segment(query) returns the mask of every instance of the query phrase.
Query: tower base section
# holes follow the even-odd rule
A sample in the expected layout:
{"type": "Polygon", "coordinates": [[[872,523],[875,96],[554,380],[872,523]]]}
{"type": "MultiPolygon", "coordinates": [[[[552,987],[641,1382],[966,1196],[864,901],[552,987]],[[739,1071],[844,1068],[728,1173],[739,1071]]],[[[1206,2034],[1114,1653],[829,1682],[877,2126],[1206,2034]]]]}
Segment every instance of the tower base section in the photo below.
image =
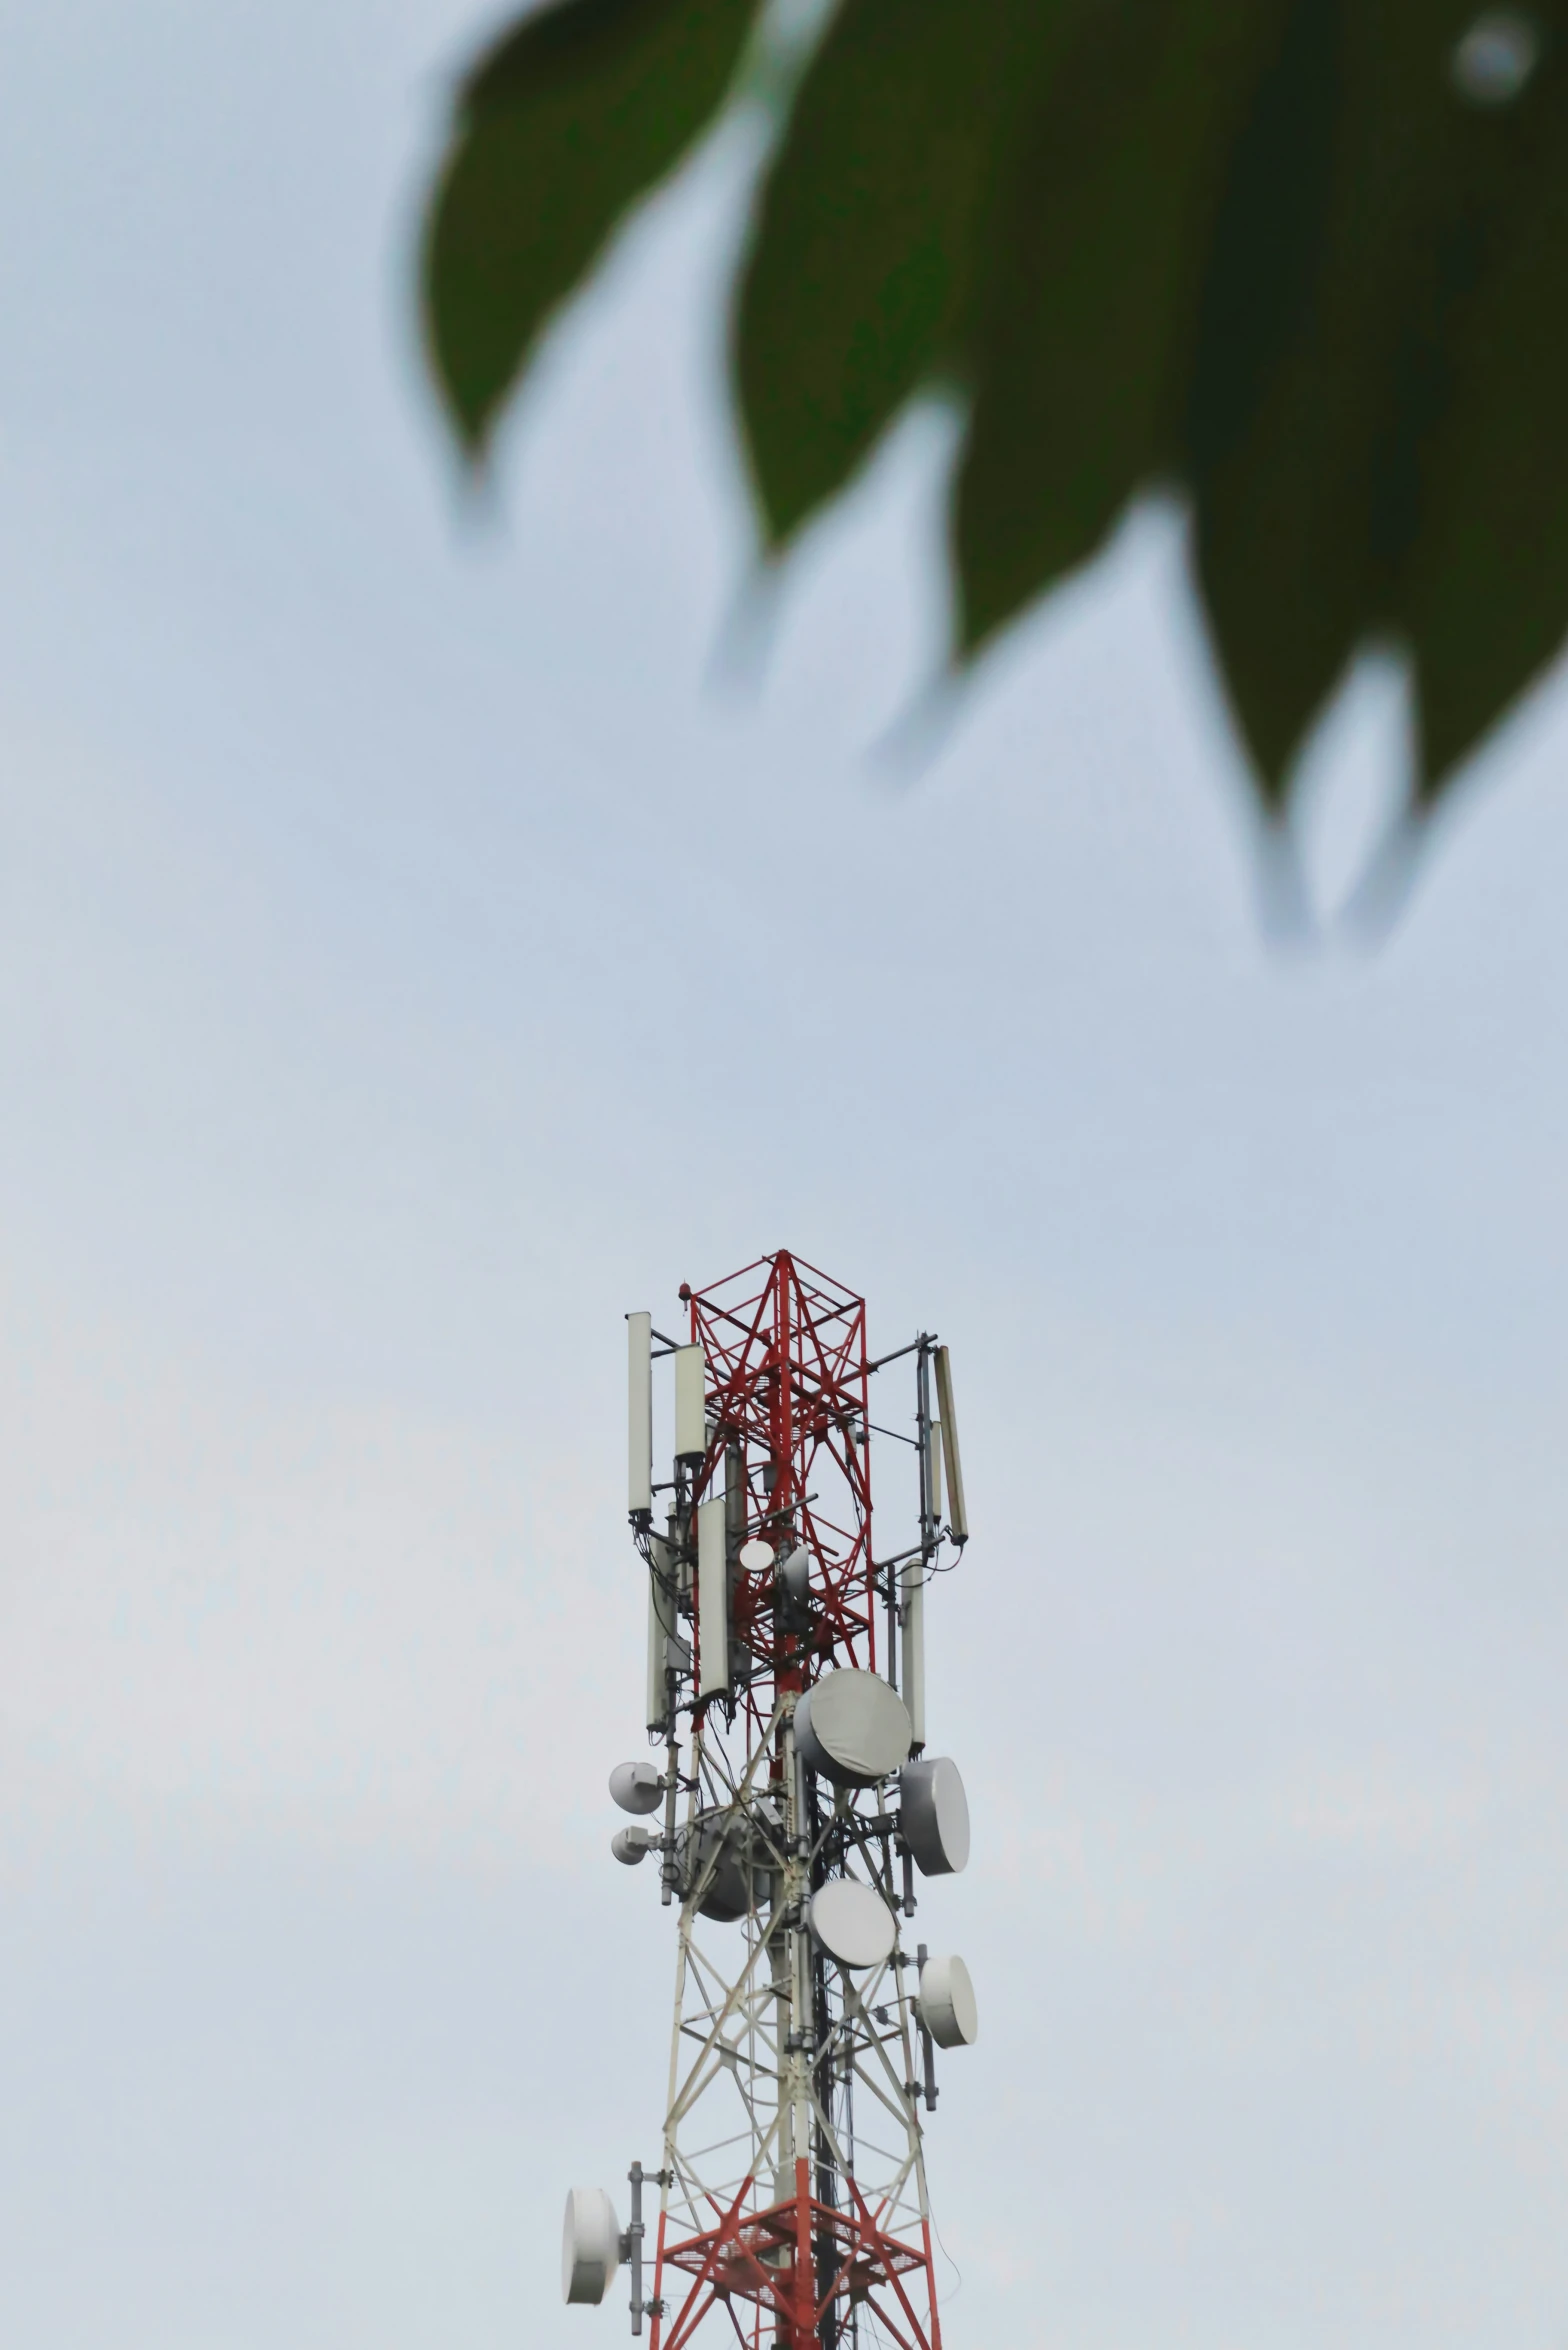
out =
{"type": "Polygon", "coordinates": [[[653,2336],[654,2350],[682,2350],[716,2303],[727,2303],[737,2340],[775,2350],[818,2350],[841,2337],[846,2313],[864,2306],[876,2317],[881,2333],[901,2350],[941,2350],[927,2226],[918,2245],[887,2232],[850,2179],[843,2181],[852,2201],[848,2210],[828,2204],[809,2192],[809,2166],[801,2160],[796,2196],[761,2209],[750,2208],[751,2181],[714,2229],[660,2246],[660,2269],[669,2290],[672,2270],[693,2280],[677,2304],[672,2295],[653,2336]],[[735,2304],[749,2305],[745,2321],[735,2304]]]}

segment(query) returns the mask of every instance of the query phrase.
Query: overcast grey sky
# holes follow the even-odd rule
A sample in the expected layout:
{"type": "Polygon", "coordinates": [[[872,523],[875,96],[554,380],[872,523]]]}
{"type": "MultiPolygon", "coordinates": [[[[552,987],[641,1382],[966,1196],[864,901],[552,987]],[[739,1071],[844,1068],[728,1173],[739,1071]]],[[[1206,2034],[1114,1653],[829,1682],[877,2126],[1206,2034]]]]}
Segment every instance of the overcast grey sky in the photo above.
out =
{"type": "MultiPolygon", "coordinates": [[[[656,2155],[673,1950],[650,1883],[613,1866],[605,1772],[638,1744],[640,1592],[621,1517],[623,1314],[787,1244],[867,1294],[880,1343],[935,1325],[955,1348],[976,1539],[934,1625],[933,1732],[971,1782],[977,1858],[921,1921],[972,1965],[983,2038],[947,2065],[930,2175],[952,2277],[949,2350],[1559,2350],[1568,2339],[1568,1888],[1563,1065],[1568,702],[1552,691],[1500,742],[1388,944],[1287,954],[1265,940],[1236,764],[1180,591],[1177,526],[1145,516],[1098,574],[1007,647],[923,771],[867,756],[930,674],[941,419],[918,418],[792,577],[758,695],[706,683],[748,575],[745,516],[719,398],[715,290],[752,133],[735,131],[637,229],[552,351],[484,513],[465,506],[414,365],[407,293],[413,204],[450,72],[480,28],[461,0],[141,6],[7,7],[0,109],[0,1281],[0,2334],[30,2350],[605,2350],[625,2316],[558,2306],[561,2196],[656,2155]]],[[[1351,694],[1316,757],[1305,852],[1323,903],[1341,896],[1374,830],[1398,722],[1386,678],[1351,694]]]]}

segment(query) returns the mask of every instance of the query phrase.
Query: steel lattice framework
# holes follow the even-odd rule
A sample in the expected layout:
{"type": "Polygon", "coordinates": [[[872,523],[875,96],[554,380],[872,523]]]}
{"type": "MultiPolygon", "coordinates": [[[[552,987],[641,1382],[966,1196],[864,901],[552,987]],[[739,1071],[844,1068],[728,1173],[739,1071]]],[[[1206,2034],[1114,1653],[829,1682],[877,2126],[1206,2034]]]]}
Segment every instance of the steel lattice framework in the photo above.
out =
{"type": "Polygon", "coordinates": [[[919,1541],[880,1563],[872,1548],[870,1378],[865,1301],[783,1250],[706,1289],[682,1288],[689,1334],[666,1348],[702,1349],[703,1449],[678,1459],[660,1534],[651,1510],[633,1511],[633,1529],[651,1575],[653,1645],[663,1660],[664,1818],[661,1851],[665,1902],[680,1902],[675,2002],[651,2295],[642,2301],[640,2202],[633,2229],[633,2331],[651,2315],[651,2350],[685,2350],[700,2333],[762,2350],[942,2350],[919,2108],[935,2104],[930,2048],[915,2003],[917,1957],[901,1947],[903,1921],[914,1909],[910,1861],[886,1787],[821,1784],[795,1745],[794,1709],[826,1668],[858,1667],[894,1682],[911,1600],[934,1570],[942,1534],[926,1374],[935,1341],[922,1337],[899,1354],[919,1357],[912,1447],[919,1476],[919,1541]],[[836,1877],[869,1886],[899,1924],[886,1962],[859,1970],[830,1959],[806,1925],[809,1899],[836,1877]],[[722,1505],[724,1605],[698,1574],[697,1520],[722,1505]]]}
{"type": "MultiPolygon", "coordinates": [[[[745,1536],[806,1543],[813,1559],[811,1621],[793,1630],[777,1624],[773,1575],[737,1571],[731,1589],[729,1632],[779,1688],[803,1688],[813,1659],[876,1666],[868,1429],[869,1377],[865,1302],[781,1251],[701,1292],[684,1291],[693,1342],[703,1346],[708,1372],[712,1434],[692,1496],[696,1501],[722,1481],[736,1451],[741,1455],[745,1536]]],[[[747,1679],[748,1714],[757,1719],[757,1679],[747,1679]]]]}

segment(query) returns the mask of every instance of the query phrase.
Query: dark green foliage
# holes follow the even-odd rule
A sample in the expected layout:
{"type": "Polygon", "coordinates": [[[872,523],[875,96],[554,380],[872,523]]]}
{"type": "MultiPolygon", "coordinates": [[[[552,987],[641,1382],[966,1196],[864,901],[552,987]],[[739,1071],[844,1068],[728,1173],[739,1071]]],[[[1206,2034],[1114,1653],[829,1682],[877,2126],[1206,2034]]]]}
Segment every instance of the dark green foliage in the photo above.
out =
{"type": "Polygon", "coordinates": [[[1532,111],[1516,124],[1484,123],[1497,143],[1467,179],[1465,210],[1447,232],[1449,269],[1437,355],[1440,402],[1424,443],[1416,513],[1398,585],[1395,619],[1413,650],[1419,693],[1423,795],[1430,797],[1506,706],[1558,652],[1568,620],[1568,71],[1568,57],[1558,54],[1543,68],[1532,111]]]}
{"type": "Polygon", "coordinates": [[[1206,255],[1230,139],[1282,13],[1276,0],[1078,0],[1072,38],[1057,49],[1030,111],[1027,139],[1016,161],[975,352],[976,392],[971,429],[958,480],[953,523],[964,651],[973,651],[1062,574],[1093,554],[1136,490],[1181,470],[1181,419],[1206,255]]]}
{"type": "Polygon", "coordinates": [[[758,0],[561,0],[561,4],[529,15],[474,70],[460,96],[456,131],[430,214],[425,269],[427,329],[436,371],[466,446],[479,449],[551,314],[584,281],[625,212],[675,166],[724,101],[751,28],[758,0]]]}
{"type": "Polygon", "coordinates": [[[734,349],[738,397],[765,527],[778,547],[843,486],[909,396],[934,377],[956,374],[988,231],[982,213],[995,194],[998,156],[1016,144],[1016,121],[1050,27],[1071,0],[846,0],[799,91],[786,139],[763,183],[754,238],[739,289],[734,349]]]}
{"type": "MultiPolygon", "coordinates": [[[[780,550],[843,489],[911,395],[945,387],[968,404],[951,520],[960,660],[1100,548],[1133,496],[1166,485],[1191,501],[1194,568],[1222,673],[1267,800],[1280,805],[1302,740],[1360,646],[1391,641],[1412,654],[1424,801],[1561,647],[1568,613],[1568,0],[1508,14],[1536,35],[1536,65],[1515,94],[1487,104],[1457,86],[1453,60],[1478,8],[1450,0],[841,0],[800,83],[759,193],[734,314],[736,394],[767,544],[780,550]]],[[[427,288],[435,365],[469,445],[478,446],[552,309],[583,281],[619,218],[677,160],[723,103],[750,28],[753,0],[574,0],[523,23],[469,82],[431,220],[427,288]]]]}
{"type": "Polygon", "coordinates": [[[1419,631],[1417,673],[1425,790],[1433,786],[1554,648],[1568,622],[1568,565],[1558,553],[1558,585],[1534,540],[1528,475],[1542,501],[1566,475],[1560,433],[1509,449],[1513,403],[1536,403],[1542,362],[1566,340],[1560,289],[1548,296],[1539,261],[1533,275],[1542,313],[1501,332],[1499,273],[1513,279],[1556,202],[1559,257],[1568,151],[1560,62],[1549,54],[1523,98],[1505,110],[1465,105],[1454,92],[1447,66],[1471,11],[1419,0],[1296,0],[1279,71],[1264,80],[1254,109],[1254,136],[1239,143],[1215,242],[1190,429],[1190,475],[1197,493],[1197,570],[1233,701],[1266,785],[1278,792],[1302,735],[1359,642],[1419,631]],[[1533,578],[1502,623],[1484,566],[1529,563],[1533,578]],[[1455,401],[1468,386],[1471,420],[1461,424],[1455,401]]]}

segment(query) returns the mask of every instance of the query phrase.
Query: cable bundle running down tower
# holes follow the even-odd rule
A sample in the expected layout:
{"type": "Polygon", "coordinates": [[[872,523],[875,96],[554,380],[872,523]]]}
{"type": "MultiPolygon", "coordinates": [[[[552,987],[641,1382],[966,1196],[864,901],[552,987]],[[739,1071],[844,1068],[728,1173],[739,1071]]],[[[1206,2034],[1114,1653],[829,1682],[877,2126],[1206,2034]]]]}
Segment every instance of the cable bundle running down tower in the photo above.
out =
{"type": "Polygon", "coordinates": [[[701,2330],[756,2350],[941,2350],[920,2116],[937,2104],[934,2051],[973,2043],[977,2010],[964,1961],[903,1946],[917,1879],[962,1870],[969,1852],[968,1806],[955,1764],[926,1752],[923,1621],[929,1581],[960,1555],[968,1533],[947,1350],[925,1334],[877,1362],[868,1358],[865,1302],[782,1250],[697,1293],[683,1286],[687,1334],[666,1338],[645,1314],[630,1315],[629,1514],[648,1580],[647,1726],[663,1757],[619,1765],[609,1791],[634,1820],[612,1842],[623,1863],[658,1856],[663,1902],[680,1906],[674,2024],[661,2167],[632,2166],[629,2228],[602,2190],[574,2188],[567,2199],[562,2288],[567,2302],[602,2302],[621,2263],[630,2263],[632,2334],[650,2318],[650,2350],[683,2350],[701,2330]],[[872,1550],[870,1381],[896,1364],[914,1372],[913,1434],[880,1425],[911,1483],[915,1540],[880,1560],[872,1550]],[[653,1482],[653,1368],[673,1368],[674,1462],[668,1483],[653,1482]],[[660,2189],[648,2295],[643,2187],[660,2189]]]}

